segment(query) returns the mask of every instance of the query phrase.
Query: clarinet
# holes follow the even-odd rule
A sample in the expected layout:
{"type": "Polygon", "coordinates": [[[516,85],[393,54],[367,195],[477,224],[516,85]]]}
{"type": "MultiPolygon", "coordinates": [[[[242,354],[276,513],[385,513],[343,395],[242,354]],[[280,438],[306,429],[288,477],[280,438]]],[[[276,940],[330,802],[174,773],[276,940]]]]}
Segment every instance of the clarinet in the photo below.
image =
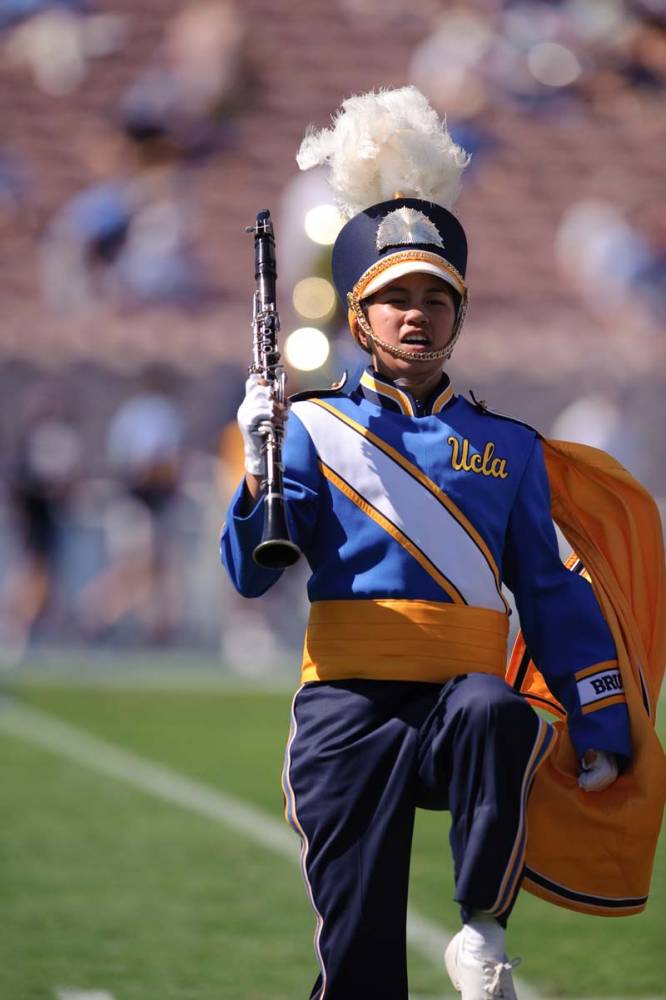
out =
{"type": "MultiPolygon", "coordinates": [[[[256,288],[253,299],[253,360],[248,370],[250,374],[258,374],[269,384],[274,401],[285,402],[286,374],[280,362],[277,340],[280,323],[276,305],[276,282],[277,276],[274,233],[269,210],[263,210],[257,214],[255,226],[246,227],[246,232],[254,234],[256,288]]],[[[261,540],[252,553],[255,562],[262,567],[280,569],[290,566],[298,560],[301,551],[290,538],[285,509],[282,454],[283,426],[274,420],[263,422],[259,429],[265,440],[266,476],[261,485],[265,499],[263,532],[261,540]]]]}

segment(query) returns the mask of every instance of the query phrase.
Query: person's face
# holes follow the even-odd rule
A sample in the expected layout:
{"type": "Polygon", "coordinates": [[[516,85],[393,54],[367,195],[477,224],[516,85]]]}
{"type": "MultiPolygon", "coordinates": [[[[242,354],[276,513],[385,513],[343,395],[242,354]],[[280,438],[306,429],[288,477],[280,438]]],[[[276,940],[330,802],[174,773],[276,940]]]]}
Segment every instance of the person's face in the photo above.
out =
{"type": "MultiPolygon", "coordinates": [[[[366,307],[369,324],[376,336],[387,343],[417,354],[422,354],[443,349],[452,339],[456,316],[454,297],[448,284],[434,275],[416,272],[399,278],[371,296],[366,307]]],[[[395,358],[377,344],[372,347],[376,370],[392,378],[416,376],[421,380],[442,372],[442,360],[408,360],[395,358]]],[[[361,339],[365,344],[365,338],[361,333],[361,339]]]]}

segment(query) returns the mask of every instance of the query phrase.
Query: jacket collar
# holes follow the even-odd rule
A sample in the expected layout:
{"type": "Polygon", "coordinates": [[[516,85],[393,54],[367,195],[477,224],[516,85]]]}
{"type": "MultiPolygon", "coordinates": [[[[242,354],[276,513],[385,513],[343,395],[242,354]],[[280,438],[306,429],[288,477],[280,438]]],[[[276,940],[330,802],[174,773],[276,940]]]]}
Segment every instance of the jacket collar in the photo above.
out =
{"type": "Polygon", "coordinates": [[[456,399],[448,374],[442,372],[442,380],[430,397],[423,403],[419,401],[405,388],[397,385],[390,379],[369,367],[363,372],[356,392],[370,401],[387,409],[413,417],[419,417],[438,413],[456,399]]]}

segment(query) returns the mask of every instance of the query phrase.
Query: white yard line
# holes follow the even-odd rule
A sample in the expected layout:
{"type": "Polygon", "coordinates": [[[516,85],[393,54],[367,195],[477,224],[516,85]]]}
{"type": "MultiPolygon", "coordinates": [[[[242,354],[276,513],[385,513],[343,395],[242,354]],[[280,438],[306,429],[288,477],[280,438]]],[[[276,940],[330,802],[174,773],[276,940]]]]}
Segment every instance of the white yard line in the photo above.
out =
{"type": "MultiPolygon", "coordinates": [[[[298,845],[296,836],[283,824],[256,807],[182,775],[166,767],[85,732],[46,713],[4,697],[0,701],[0,730],[110,777],[130,785],[156,797],[218,822],[252,840],[261,846],[298,863],[298,845]]],[[[407,935],[410,946],[441,969],[444,977],[443,952],[451,933],[437,923],[409,909],[407,935]]],[[[541,1000],[541,996],[525,983],[514,977],[521,1000],[541,1000]]],[[[86,1000],[109,1000],[103,993],[98,996],[92,993],[86,1000]]],[[[84,1000],[74,995],[64,1000],[84,1000]]]]}
{"type": "Polygon", "coordinates": [[[105,990],[84,990],[72,988],[57,988],[55,992],[56,1000],[114,1000],[113,994],[105,990]]]}
{"type": "Polygon", "coordinates": [[[298,860],[298,840],[288,828],[254,807],[203,784],[183,776],[172,770],[61,721],[49,714],[2,697],[0,701],[0,729],[15,736],[128,784],[157,797],[224,824],[252,839],[265,848],[298,860]]]}

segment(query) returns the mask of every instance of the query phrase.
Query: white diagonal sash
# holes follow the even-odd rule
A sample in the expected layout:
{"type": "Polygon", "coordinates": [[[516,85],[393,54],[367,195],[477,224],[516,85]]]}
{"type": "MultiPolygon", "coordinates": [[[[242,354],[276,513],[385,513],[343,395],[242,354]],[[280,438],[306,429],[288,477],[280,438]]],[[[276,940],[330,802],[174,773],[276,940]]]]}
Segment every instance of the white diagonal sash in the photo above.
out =
{"type": "Polygon", "coordinates": [[[306,400],[292,404],[292,410],[305,426],[323,463],[343,480],[423,553],[438,571],[450,581],[469,605],[505,612],[506,608],[497,586],[496,578],[486,557],[476,542],[443,503],[408,471],[366,436],[365,429],[354,421],[354,427],[314,401],[306,400]]]}

